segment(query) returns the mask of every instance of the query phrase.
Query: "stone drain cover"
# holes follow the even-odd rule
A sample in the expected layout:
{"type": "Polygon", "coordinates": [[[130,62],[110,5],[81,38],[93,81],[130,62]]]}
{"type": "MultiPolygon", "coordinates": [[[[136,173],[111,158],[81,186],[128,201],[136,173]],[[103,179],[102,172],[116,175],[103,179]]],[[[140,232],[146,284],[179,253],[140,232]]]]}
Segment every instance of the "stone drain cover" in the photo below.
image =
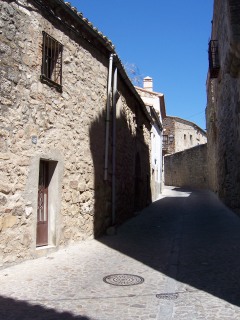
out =
{"type": "Polygon", "coordinates": [[[103,281],[106,283],[117,286],[129,286],[141,284],[144,282],[144,278],[141,277],[136,275],[128,274],[111,274],[113,275],[109,275],[103,278],[103,281]]]}
{"type": "Polygon", "coordinates": [[[170,300],[176,300],[179,296],[179,294],[177,293],[163,293],[162,294],[158,294],[155,296],[159,299],[170,300]]]}

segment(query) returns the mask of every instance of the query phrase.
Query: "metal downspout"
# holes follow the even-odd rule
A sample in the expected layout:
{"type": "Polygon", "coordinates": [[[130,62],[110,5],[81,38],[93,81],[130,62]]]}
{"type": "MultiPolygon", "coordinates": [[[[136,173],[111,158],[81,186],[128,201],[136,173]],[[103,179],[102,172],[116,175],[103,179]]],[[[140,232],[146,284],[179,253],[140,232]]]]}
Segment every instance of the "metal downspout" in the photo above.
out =
{"type": "Polygon", "coordinates": [[[115,214],[116,188],[116,112],[117,94],[117,77],[118,71],[116,67],[114,71],[113,84],[113,117],[112,136],[112,225],[115,225],[116,216],[115,214]]]}
{"type": "Polygon", "coordinates": [[[108,78],[107,93],[107,97],[106,116],[106,124],[105,143],[105,153],[104,172],[104,180],[107,180],[108,178],[108,159],[109,141],[109,130],[110,112],[110,105],[111,93],[112,75],[113,57],[115,55],[111,54],[109,58],[109,65],[108,78]]]}

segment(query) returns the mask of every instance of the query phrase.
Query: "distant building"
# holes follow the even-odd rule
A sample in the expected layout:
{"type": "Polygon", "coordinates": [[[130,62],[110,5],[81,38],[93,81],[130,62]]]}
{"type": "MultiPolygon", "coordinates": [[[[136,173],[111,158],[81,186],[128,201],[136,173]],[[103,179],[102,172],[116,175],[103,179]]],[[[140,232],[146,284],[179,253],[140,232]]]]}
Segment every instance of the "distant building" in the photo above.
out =
{"type": "Polygon", "coordinates": [[[166,116],[163,120],[163,155],[176,153],[193,147],[199,145],[207,143],[207,136],[206,132],[194,123],[187,120],[182,119],[178,117],[170,116],[166,116]]]}
{"type": "Polygon", "coordinates": [[[163,123],[163,119],[166,115],[164,95],[162,93],[154,92],[153,89],[153,80],[149,77],[145,77],[143,81],[143,88],[137,87],[135,88],[141,97],[152,119],[151,138],[151,183],[152,199],[156,200],[161,192],[163,179],[162,178],[162,137],[163,123]]]}

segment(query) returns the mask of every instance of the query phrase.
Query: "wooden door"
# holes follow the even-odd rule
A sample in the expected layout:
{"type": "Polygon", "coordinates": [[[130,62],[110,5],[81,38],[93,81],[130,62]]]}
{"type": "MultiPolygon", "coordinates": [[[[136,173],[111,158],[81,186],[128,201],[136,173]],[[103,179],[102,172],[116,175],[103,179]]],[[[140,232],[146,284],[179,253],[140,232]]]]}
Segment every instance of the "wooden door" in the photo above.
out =
{"type": "Polygon", "coordinates": [[[48,245],[48,197],[49,175],[49,162],[41,160],[40,162],[39,175],[38,196],[37,222],[37,228],[36,245],[39,246],[43,246],[48,245]]]}

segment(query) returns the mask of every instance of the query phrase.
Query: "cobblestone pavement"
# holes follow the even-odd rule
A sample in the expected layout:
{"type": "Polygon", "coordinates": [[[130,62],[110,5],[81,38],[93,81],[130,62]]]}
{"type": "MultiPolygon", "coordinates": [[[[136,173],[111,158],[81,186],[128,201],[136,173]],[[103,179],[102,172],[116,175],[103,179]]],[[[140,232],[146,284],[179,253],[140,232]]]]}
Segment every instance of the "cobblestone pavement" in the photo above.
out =
{"type": "MultiPolygon", "coordinates": [[[[240,218],[221,204],[213,194],[207,191],[187,191],[179,188],[167,187],[160,199],[117,229],[117,235],[103,237],[97,240],[91,240],[60,250],[45,257],[0,270],[0,320],[11,320],[73,320],[77,319],[88,320],[146,320],[150,319],[163,320],[212,320],[216,319],[227,320],[240,320],[240,218]],[[144,283],[128,286],[116,286],[104,282],[102,278],[112,274],[132,274],[144,278],[144,283]]],[[[122,277],[120,283],[124,285],[122,277]]]]}

